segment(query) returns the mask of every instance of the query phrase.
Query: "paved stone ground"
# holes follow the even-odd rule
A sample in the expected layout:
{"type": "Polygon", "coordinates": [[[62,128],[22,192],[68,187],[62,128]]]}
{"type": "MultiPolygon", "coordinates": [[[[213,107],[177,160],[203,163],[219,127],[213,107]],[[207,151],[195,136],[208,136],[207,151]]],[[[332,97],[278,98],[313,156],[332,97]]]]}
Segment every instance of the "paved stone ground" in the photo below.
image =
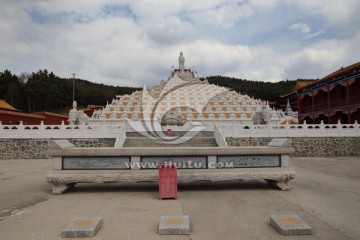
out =
{"type": "Polygon", "coordinates": [[[33,239],[39,240],[60,239],[61,232],[72,218],[78,216],[103,216],[103,226],[93,239],[97,240],[128,239],[207,239],[263,239],[277,240],[282,239],[332,239],[351,240],[360,239],[360,185],[360,157],[339,157],[335,158],[292,158],[291,161],[297,173],[296,178],[290,182],[292,190],[287,192],[275,190],[262,181],[219,183],[214,184],[206,183],[189,184],[179,186],[179,200],[158,200],[157,186],[153,184],[119,184],[99,185],[81,184],[67,194],[56,196],[50,195],[51,187],[45,180],[45,176],[51,165],[50,160],[0,160],[0,239],[8,240],[33,239]],[[282,236],[269,225],[269,216],[274,214],[297,214],[313,228],[313,236],[282,236]],[[157,234],[160,216],[166,215],[189,215],[192,234],[186,236],[161,236],[157,234]]]}

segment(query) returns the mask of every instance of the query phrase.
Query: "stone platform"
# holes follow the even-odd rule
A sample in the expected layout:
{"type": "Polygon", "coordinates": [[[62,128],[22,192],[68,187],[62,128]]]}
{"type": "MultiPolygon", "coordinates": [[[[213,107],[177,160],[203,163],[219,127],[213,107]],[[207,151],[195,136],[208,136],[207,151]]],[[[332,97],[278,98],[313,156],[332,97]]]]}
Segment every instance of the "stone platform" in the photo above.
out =
{"type": "Polygon", "coordinates": [[[186,183],[200,181],[209,181],[213,182],[231,180],[248,180],[263,179],[269,183],[274,184],[282,190],[289,190],[288,182],[295,177],[295,171],[289,166],[289,154],[293,153],[293,148],[287,147],[219,147],[213,148],[209,147],[195,148],[93,148],[77,148],[67,144],[54,141],[49,154],[53,157],[52,164],[52,169],[47,176],[47,181],[53,185],[53,194],[62,194],[65,190],[74,186],[78,183],[101,183],[124,182],[158,182],[158,163],[176,163],[178,170],[178,183],[186,183]]]}

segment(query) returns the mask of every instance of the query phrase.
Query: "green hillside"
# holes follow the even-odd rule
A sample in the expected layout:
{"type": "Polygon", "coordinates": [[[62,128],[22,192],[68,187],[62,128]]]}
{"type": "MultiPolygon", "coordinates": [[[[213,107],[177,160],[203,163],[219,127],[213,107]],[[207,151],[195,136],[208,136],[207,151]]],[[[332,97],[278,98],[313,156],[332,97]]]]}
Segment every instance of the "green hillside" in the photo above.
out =
{"type": "MultiPolygon", "coordinates": [[[[18,77],[7,70],[0,72],[0,98],[5,100],[16,108],[28,113],[35,112],[45,111],[56,112],[62,112],[72,106],[73,86],[73,79],[57,77],[53,72],[49,72],[45,69],[31,74],[22,74],[18,77]]],[[[271,102],[276,102],[276,108],[285,103],[286,99],[279,98],[282,95],[291,92],[295,85],[295,81],[287,80],[274,83],[257,81],[253,81],[220,76],[211,76],[206,78],[211,83],[230,88],[243,94],[247,94],[252,97],[267,100],[271,102]]],[[[95,83],[85,80],[79,79],[75,79],[75,97],[79,107],[85,107],[88,105],[105,105],[107,101],[111,101],[116,95],[130,94],[137,90],[142,90],[140,88],[113,86],[95,83]]]]}
{"type": "MultiPolygon", "coordinates": [[[[52,72],[49,73],[46,69],[30,74],[23,74],[19,76],[14,75],[8,69],[0,73],[0,99],[5,100],[16,108],[28,113],[45,111],[61,113],[63,108],[72,106],[73,92],[73,79],[61,78],[57,76],[52,72]]],[[[129,94],[142,88],[122,87],[93,83],[85,80],[75,79],[75,99],[78,103],[78,107],[85,107],[90,104],[95,105],[105,105],[107,101],[110,101],[117,95],[129,94]]]]}
{"type": "MultiPolygon", "coordinates": [[[[295,85],[296,81],[292,80],[289,80],[272,83],[273,82],[267,82],[255,81],[219,76],[211,76],[206,79],[211,83],[230,88],[242,94],[246,94],[252,97],[270,101],[271,102],[276,102],[275,107],[279,107],[286,103],[286,99],[279,97],[292,91],[295,85]]],[[[315,79],[297,79],[304,81],[310,81],[315,79]]]]}

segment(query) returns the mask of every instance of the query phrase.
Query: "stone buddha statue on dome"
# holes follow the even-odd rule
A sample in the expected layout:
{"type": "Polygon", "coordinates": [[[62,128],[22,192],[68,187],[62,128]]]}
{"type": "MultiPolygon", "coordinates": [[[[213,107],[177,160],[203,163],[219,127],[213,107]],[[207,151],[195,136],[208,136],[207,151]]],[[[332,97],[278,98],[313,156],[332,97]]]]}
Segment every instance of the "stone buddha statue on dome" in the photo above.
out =
{"type": "Polygon", "coordinates": [[[180,55],[178,60],[179,62],[179,70],[181,71],[185,69],[185,59],[182,52],[180,52],[180,55]]]}

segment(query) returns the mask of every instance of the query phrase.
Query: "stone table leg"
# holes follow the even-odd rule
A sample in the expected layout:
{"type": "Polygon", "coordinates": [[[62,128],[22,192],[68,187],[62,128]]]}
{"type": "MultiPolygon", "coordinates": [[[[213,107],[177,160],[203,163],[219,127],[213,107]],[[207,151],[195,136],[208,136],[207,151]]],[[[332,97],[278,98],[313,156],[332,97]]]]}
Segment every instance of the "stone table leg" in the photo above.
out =
{"type": "Polygon", "coordinates": [[[52,194],[55,195],[59,195],[63,194],[66,190],[73,188],[76,184],[77,183],[71,183],[69,184],[54,184],[52,190],[52,194]]]}
{"type": "Polygon", "coordinates": [[[273,180],[265,179],[265,180],[267,183],[276,187],[283,191],[287,191],[290,190],[290,186],[288,184],[288,180],[283,180],[277,181],[279,180],[273,180]]]}

